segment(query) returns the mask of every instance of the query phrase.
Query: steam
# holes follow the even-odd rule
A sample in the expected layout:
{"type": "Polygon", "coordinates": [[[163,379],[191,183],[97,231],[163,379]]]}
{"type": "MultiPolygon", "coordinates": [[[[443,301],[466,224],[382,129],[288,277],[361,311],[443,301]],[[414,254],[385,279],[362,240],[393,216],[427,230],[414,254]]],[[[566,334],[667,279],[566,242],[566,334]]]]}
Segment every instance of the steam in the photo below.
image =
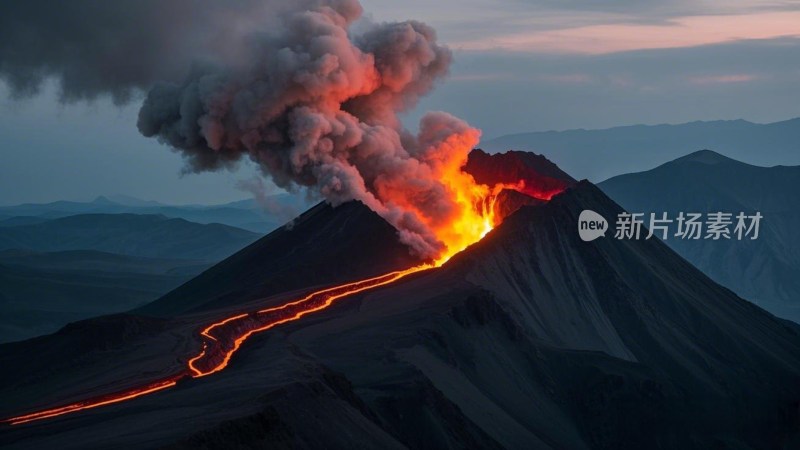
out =
{"type": "Polygon", "coordinates": [[[236,187],[251,194],[255,200],[260,209],[281,221],[289,223],[301,212],[293,203],[282,201],[279,197],[279,193],[275,192],[276,188],[269,184],[265,183],[263,178],[254,175],[254,177],[238,181],[236,187]]]}

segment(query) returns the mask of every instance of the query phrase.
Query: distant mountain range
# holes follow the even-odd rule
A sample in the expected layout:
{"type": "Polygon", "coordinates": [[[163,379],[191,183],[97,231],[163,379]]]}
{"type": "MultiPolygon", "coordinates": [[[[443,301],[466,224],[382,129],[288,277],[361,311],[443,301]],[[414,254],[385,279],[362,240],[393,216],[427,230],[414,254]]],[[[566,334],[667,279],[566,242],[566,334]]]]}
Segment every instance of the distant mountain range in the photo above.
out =
{"type": "Polygon", "coordinates": [[[757,124],[742,120],[697,122],[674,125],[639,125],[618,127],[600,130],[576,130],[536,132],[507,135],[482,142],[482,147],[491,152],[505,151],[511,149],[533,151],[544,155],[572,176],[579,179],[586,178],[597,182],[617,175],[646,170],[666,161],[680,157],[690,151],[707,148],[716,150],[738,160],[762,166],[772,166],[782,164],[800,165],[800,117],[789,120],[766,124],[757,124]]]}
{"type": "Polygon", "coordinates": [[[159,258],[188,259],[211,262],[220,260],[256,240],[260,235],[252,232],[221,224],[198,224],[182,219],[169,218],[161,215],[115,214],[79,214],[32,224],[0,227],[0,250],[19,249],[46,252],[73,250],[93,250],[132,256],[159,258]]]}
{"type": "Polygon", "coordinates": [[[617,176],[600,183],[599,187],[630,212],[657,213],[667,212],[673,220],[679,212],[699,212],[704,214],[718,211],[736,214],[740,212],[751,214],[757,211],[763,215],[758,240],[684,240],[671,236],[665,241],[668,245],[716,281],[777,315],[800,322],[800,203],[800,166],[759,167],[743,163],[709,150],[704,150],[690,154],[647,171],[617,176]]]}
{"type": "Polygon", "coordinates": [[[55,219],[27,216],[17,216],[2,222],[0,228],[0,342],[22,339],[53,332],[69,322],[98,315],[126,311],[151,301],[182,284],[214,263],[234,253],[259,238],[260,234],[221,224],[200,224],[161,215],[124,214],[79,214],[55,219]]]}
{"type": "Polygon", "coordinates": [[[245,200],[219,205],[166,205],[153,201],[142,200],[123,195],[101,196],[90,202],[59,201],[39,204],[31,203],[0,207],[0,227],[11,225],[36,223],[49,219],[64,217],[79,214],[118,214],[122,213],[141,214],[157,214],[172,218],[179,218],[202,224],[217,223],[228,225],[264,234],[283,224],[309,205],[287,194],[276,194],[263,199],[263,205],[252,199],[245,200]]]}
{"type": "Polygon", "coordinates": [[[175,288],[206,269],[211,263],[188,260],[145,258],[83,250],[45,253],[15,250],[0,251],[0,342],[16,341],[54,332],[68,323],[95,316],[126,311],[146,303],[175,288]]]}

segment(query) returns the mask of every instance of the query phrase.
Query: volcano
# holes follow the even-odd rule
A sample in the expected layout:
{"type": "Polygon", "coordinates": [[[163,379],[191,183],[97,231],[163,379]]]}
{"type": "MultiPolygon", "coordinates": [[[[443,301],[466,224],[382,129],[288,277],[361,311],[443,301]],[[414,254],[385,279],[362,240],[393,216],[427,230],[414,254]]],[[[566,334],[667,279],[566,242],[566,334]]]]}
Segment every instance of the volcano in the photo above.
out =
{"type": "MultiPolygon", "coordinates": [[[[795,324],[778,319],[713,282],[658,240],[579,240],[576,218],[586,208],[612,218],[622,209],[592,184],[549,173],[562,184],[560,193],[535,199],[519,191],[505,192],[508,217],[493,231],[437,269],[421,271],[377,289],[347,297],[310,316],[252,336],[224,370],[208,378],[181,380],[171,389],[113,405],[1,429],[0,444],[9,448],[163,447],[174,448],[606,448],[785,448],[798,444],[800,385],[800,331],[795,324]]],[[[279,305],[316,287],[371,276],[419,263],[399,242],[393,229],[363,205],[351,202],[335,208],[319,205],[292,224],[267,236],[154,303],[131,314],[105,317],[72,324],[53,335],[0,346],[0,416],[7,416],[80,399],[88,392],[102,393],[171,375],[198,349],[197,330],[209,321],[254,307],[279,305]]],[[[534,182],[537,157],[509,153],[497,156],[481,155],[499,166],[527,157],[527,178],[534,182]]]]}

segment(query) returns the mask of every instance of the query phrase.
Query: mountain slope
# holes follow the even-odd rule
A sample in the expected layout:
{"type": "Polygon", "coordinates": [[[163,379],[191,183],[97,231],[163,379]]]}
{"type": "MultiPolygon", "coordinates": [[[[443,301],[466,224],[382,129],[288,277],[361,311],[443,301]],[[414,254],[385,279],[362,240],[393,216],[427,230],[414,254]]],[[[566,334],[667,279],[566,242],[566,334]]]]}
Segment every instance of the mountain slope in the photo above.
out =
{"type": "MultiPolygon", "coordinates": [[[[9,429],[0,438],[10,448],[62,446],[199,448],[220,446],[326,448],[676,448],[787,448],[797,442],[800,389],[800,337],[797,328],[767,313],[710,280],[659,241],[580,240],[576,231],[578,213],[587,207],[611,218],[621,209],[595,187],[584,181],[543,205],[523,207],[482,240],[437,270],[425,272],[375,291],[350,297],[319,313],[250,339],[223,373],[187,382],[173,389],[102,410],[9,429]]],[[[176,322],[125,316],[81,323],[46,338],[0,347],[0,360],[12,362],[0,376],[1,413],[33,406],[47,392],[71,399],[92,384],[107,386],[110,371],[129,380],[134,366],[153,374],[153,358],[164,364],[179,364],[174,357],[154,356],[175,349],[189,351],[179,334],[198,330],[188,316],[176,322]],[[20,356],[60,345],[72,343],[47,362],[59,371],[52,377],[32,377],[40,368],[20,356]]],[[[334,221],[324,208],[305,217],[305,228],[322,228],[334,221]]],[[[296,250],[309,257],[284,260],[285,270],[299,270],[318,247],[306,246],[296,250]]]]}
{"type": "Polygon", "coordinates": [[[800,187],[800,166],[780,166],[768,168],[748,165],[711,151],[705,150],[688,155],[645,172],[623,175],[609,179],[598,186],[631,212],[657,213],[668,212],[673,219],[680,211],[705,213],[720,211],[735,214],[760,212],[764,217],[761,221],[759,238],[755,240],[683,240],[670,237],[666,243],[716,281],[776,314],[796,321],[800,321],[800,237],[795,229],[800,220],[800,196],[795,194],[800,187]]]}
{"type": "Polygon", "coordinates": [[[170,219],[164,216],[125,214],[83,214],[27,225],[0,227],[0,250],[11,249],[24,249],[42,252],[74,250],[91,250],[135,256],[159,258],[178,258],[209,261],[218,261],[255,240],[258,234],[220,224],[201,225],[181,219],[170,219]]]}
{"type": "Polygon", "coordinates": [[[141,313],[167,316],[205,309],[235,306],[257,298],[265,297],[292,290],[368,277],[408,267],[420,263],[398,239],[396,230],[361,203],[351,202],[334,208],[322,202],[297,218],[289,226],[281,227],[223,261],[201,275],[155,302],[140,309],[141,313]]]}
{"type": "Polygon", "coordinates": [[[723,443],[761,448],[779,447],[783,433],[796,432],[796,402],[800,395],[800,337],[794,328],[719,287],[658,241],[629,242],[603,239],[590,243],[581,242],[575,230],[579,211],[589,208],[609,217],[620,210],[598,190],[585,182],[543,206],[523,208],[492,233],[439,271],[368,296],[356,305],[342,305],[336,318],[314,324],[297,324],[290,342],[321,358],[330,367],[345,374],[378,411],[386,396],[411,396],[399,374],[419,372],[452,403],[477,427],[503,446],[513,448],[530,441],[561,448],[706,448],[723,443]]]}
{"type": "Polygon", "coordinates": [[[619,127],[601,130],[574,130],[525,133],[503,136],[482,142],[482,147],[491,152],[504,151],[510,148],[541,153],[556,163],[564,170],[577,178],[587,178],[593,180],[603,180],[620,174],[646,170],[661,162],[683,156],[687,150],[709,148],[720,151],[734,158],[760,165],[769,166],[780,164],[800,164],[800,117],[789,120],[766,124],[751,123],[743,120],[696,122],[674,125],[639,125],[619,127]]]}

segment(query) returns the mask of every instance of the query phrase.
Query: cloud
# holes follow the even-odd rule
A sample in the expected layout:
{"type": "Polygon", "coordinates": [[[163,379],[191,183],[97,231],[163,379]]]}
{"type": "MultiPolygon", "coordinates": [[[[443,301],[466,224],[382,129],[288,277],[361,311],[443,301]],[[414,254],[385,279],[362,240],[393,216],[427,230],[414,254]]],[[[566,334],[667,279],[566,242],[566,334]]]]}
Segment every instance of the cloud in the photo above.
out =
{"type": "Polygon", "coordinates": [[[510,33],[498,33],[490,38],[482,37],[452,43],[456,47],[467,50],[536,51],[540,52],[601,54],[643,49],[689,47],[749,39],[765,39],[800,36],[800,12],[787,11],[741,15],[714,15],[678,17],[663,23],[647,24],[623,23],[583,26],[541,31],[533,30],[510,33]]]}
{"type": "Polygon", "coordinates": [[[446,0],[435,2],[412,0],[397,2],[386,0],[366,0],[367,8],[380,12],[376,19],[382,19],[411,14],[423,17],[438,30],[442,39],[455,49],[470,50],[499,50],[533,52],[598,54],[639,49],[696,46],[729,41],[799,35],[797,25],[800,21],[800,5],[795,1],[753,0],[714,0],[699,2],[692,0],[614,0],[594,1],[572,0],[476,0],[468,2],[446,0]]]}
{"type": "MultiPolygon", "coordinates": [[[[767,122],[800,116],[800,91],[796,89],[800,67],[800,38],[779,38],[766,40],[748,40],[693,47],[641,50],[603,54],[565,54],[495,51],[456,51],[452,74],[462,80],[457,83],[445,83],[420,105],[425,109],[447,108],[455,114],[481,127],[488,138],[503,134],[539,130],[577,128],[598,128],[636,123],[679,123],[696,120],[745,118],[752,121],[767,122]]],[[[412,123],[418,117],[413,113],[407,120],[412,123]]]]}
{"type": "Polygon", "coordinates": [[[724,74],[722,75],[716,75],[694,76],[687,78],[691,83],[701,85],[725,84],[734,83],[742,83],[757,80],[759,77],[755,75],[747,74],[724,74]]]}

